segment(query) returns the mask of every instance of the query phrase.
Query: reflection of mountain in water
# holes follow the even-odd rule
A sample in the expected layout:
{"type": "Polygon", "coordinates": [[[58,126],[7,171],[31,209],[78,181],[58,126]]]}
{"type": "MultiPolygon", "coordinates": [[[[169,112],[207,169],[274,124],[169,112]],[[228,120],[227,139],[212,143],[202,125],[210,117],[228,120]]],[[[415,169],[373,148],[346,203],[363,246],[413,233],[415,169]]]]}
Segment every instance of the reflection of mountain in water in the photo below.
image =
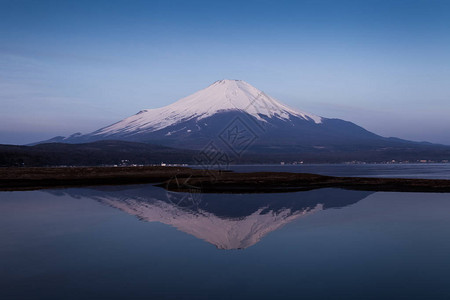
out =
{"type": "Polygon", "coordinates": [[[150,186],[140,186],[116,187],[105,187],[93,189],[68,189],[64,192],[73,197],[88,197],[136,216],[142,220],[150,222],[159,222],[173,226],[180,230],[212,244],[221,249],[242,249],[253,245],[260,241],[265,235],[280,228],[286,224],[302,217],[325,209],[343,207],[355,203],[368,196],[372,192],[358,191],[350,191],[338,189],[325,189],[291,193],[271,194],[195,194],[167,192],[163,189],[150,186]]]}

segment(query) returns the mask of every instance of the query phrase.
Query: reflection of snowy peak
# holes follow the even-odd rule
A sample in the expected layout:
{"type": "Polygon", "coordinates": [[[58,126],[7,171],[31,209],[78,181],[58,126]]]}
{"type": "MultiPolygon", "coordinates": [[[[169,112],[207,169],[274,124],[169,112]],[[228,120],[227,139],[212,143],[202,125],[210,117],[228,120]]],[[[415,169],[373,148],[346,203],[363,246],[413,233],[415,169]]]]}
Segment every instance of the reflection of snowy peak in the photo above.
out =
{"type": "Polygon", "coordinates": [[[240,80],[221,80],[214,83],[208,87],[165,107],[154,109],[149,109],[143,110],[137,114],[107,127],[101,129],[93,133],[94,136],[101,135],[107,136],[112,134],[138,132],[153,132],[178,123],[191,120],[199,121],[215,114],[230,111],[243,111],[261,121],[266,121],[261,117],[288,119],[293,116],[317,123],[321,122],[322,118],[314,115],[295,110],[283,104],[247,83],[240,80]]]}
{"type": "Polygon", "coordinates": [[[172,204],[157,200],[151,203],[147,202],[144,203],[134,199],[116,200],[109,197],[107,198],[98,198],[101,202],[117,208],[132,215],[136,215],[139,219],[150,222],[160,222],[174,227],[180,230],[212,244],[221,249],[243,249],[251,246],[257,243],[267,234],[280,228],[290,222],[303,216],[313,213],[322,209],[322,204],[317,204],[313,209],[305,209],[301,211],[292,211],[288,208],[275,212],[264,207],[259,209],[250,215],[240,218],[221,218],[211,213],[201,210],[194,212],[183,209],[172,204]]]}
{"type": "Polygon", "coordinates": [[[145,185],[141,186],[119,187],[107,187],[95,189],[68,189],[63,191],[47,191],[59,195],[67,194],[76,198],[87,197],[112,207],[119,209],[144,221],[164,223],[212,244],[221,249],[241,249],[249,247],[255,244],[268,234],[295,220],[328,208],[341,207],[352,204],[368,196],[372,192],[352,191],[333,189],[325,189],[293,193],[271,194],[193,194],[168,192],[163,189],[152,186],[145,185]]]}

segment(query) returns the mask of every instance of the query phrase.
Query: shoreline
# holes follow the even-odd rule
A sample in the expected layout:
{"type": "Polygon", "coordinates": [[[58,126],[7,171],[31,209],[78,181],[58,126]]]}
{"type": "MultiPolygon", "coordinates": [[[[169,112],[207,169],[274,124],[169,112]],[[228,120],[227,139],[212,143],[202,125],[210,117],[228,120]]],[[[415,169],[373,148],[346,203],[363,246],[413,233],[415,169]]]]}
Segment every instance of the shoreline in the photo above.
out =
{"type": "Polygon", "coordinates": [[[56,168],[0,168],[0,191],[19,191],[58,188],[85,187],[115,185],[152,184],[176,192],[225,193],[269,193],[292,192],[323,188],[340,188],[354,190],[404,192],[421,192],[450,193],[450,180],[442,179],[417,179],[366,177],[346,177],[328,176],[305,173],[273,172],[263,172],[241,173],[225,171],[193,169],[188,167],[153,166],[149,167],[78,167],[56,168]]]}

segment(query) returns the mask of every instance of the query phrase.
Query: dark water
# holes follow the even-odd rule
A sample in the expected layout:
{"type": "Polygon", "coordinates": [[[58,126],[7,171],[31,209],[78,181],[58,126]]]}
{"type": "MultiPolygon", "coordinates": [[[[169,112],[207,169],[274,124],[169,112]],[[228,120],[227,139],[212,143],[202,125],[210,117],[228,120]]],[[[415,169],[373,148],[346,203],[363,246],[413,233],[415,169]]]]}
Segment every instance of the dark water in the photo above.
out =
{"type": "Polygon", "coordinates": [[[229,169],[238,172],[247,172],[266,171],[283,172],[312,173],[324,175],[339,176],[366,177],[384,177],[437,179],[450,179],[450,164],[446,163],[439,163],[437,164],[427,163],[421,164],[322,164],[274,165],[234,165],[229,167],[229,169]]]}
{"type": "Polygon", "coordinates": [[[327,189],[293,193],[252,195],[196,194],[172,193],[150,185],[69,189],[22,192],[0,192],[0,299],[306,299],[450,299],[450,194],[394,193],[354,191],[327,189]]]}

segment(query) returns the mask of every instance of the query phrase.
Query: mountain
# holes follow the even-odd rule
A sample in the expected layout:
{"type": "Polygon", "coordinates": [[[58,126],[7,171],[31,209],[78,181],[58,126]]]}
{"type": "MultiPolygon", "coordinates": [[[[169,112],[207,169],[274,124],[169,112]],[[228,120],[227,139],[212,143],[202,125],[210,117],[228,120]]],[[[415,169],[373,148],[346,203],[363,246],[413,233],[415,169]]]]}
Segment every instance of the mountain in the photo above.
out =
{"type": "Polygon", "coordinates": [[[240,80],[220,80],[201,90],[170,105],[160,108],[143,110],[128,118],[85,135],[78,133],[66,138],[57,137],[48,141],[68,143],[83,143],[104,140],[118,140],[154,144],[172,147],[206,151],[231,153],[236,161],[252,161],[252,158],[260,157],[259,161],[266,161],[270,156],[275,161],[279,159],[306,160],[321,162],[332,162],[350,160],[359,160],[372,161],[398,159],[416,160],[421,159],[450,159],[450,147],[383,137],[370,132],[355,124],[344,120],[325,118],[289,107],[247,83],[240,80]]]}
{"type": "Polygon", "coordinates": [[[48,141],[75,143],[109,139],[145,142],[177,146],[183,145],[189,148],[197,149],[212,138],[216,137],[225,127],[229,122],[238,117],[251,131],[255,125],[259,127],[256,131],[260,131],[269,125],[275,128],[284,125],[292,126],[297,120],[306,123],[321,124],[324,119],[318,116],[290,108],[247,83],[239,80],[220,80],[206,88],[195,93],[172,104],[161,108],[143,110],[132,116],[116,123],[85,135],[77,133],[67,138],[63,137],[56,137],[48,141]]]}
{"type": "Polygon", "coordinates": [[[78,199],[82,197],[88,198],[118,209],[139,219],[146,222],[158,222],[175,227],[179,230],[211,244],[220,249],[244,249],[256,244],[267,235],[281,228],[291,222],[330,208],[340,208],[354,204],[369,196],[373,192],[361,191],[351,191],[339,189],[324,189],[295,193],[281,193],[274,197],[270,196],[264,197],[252,194],[241,195],[172,193],[153,186],[146,185],[144,186],[116,187],[107,187],[84,189],[69,189],[54,191],[46,191],[60,196],[68,195],[78,199]]]}

